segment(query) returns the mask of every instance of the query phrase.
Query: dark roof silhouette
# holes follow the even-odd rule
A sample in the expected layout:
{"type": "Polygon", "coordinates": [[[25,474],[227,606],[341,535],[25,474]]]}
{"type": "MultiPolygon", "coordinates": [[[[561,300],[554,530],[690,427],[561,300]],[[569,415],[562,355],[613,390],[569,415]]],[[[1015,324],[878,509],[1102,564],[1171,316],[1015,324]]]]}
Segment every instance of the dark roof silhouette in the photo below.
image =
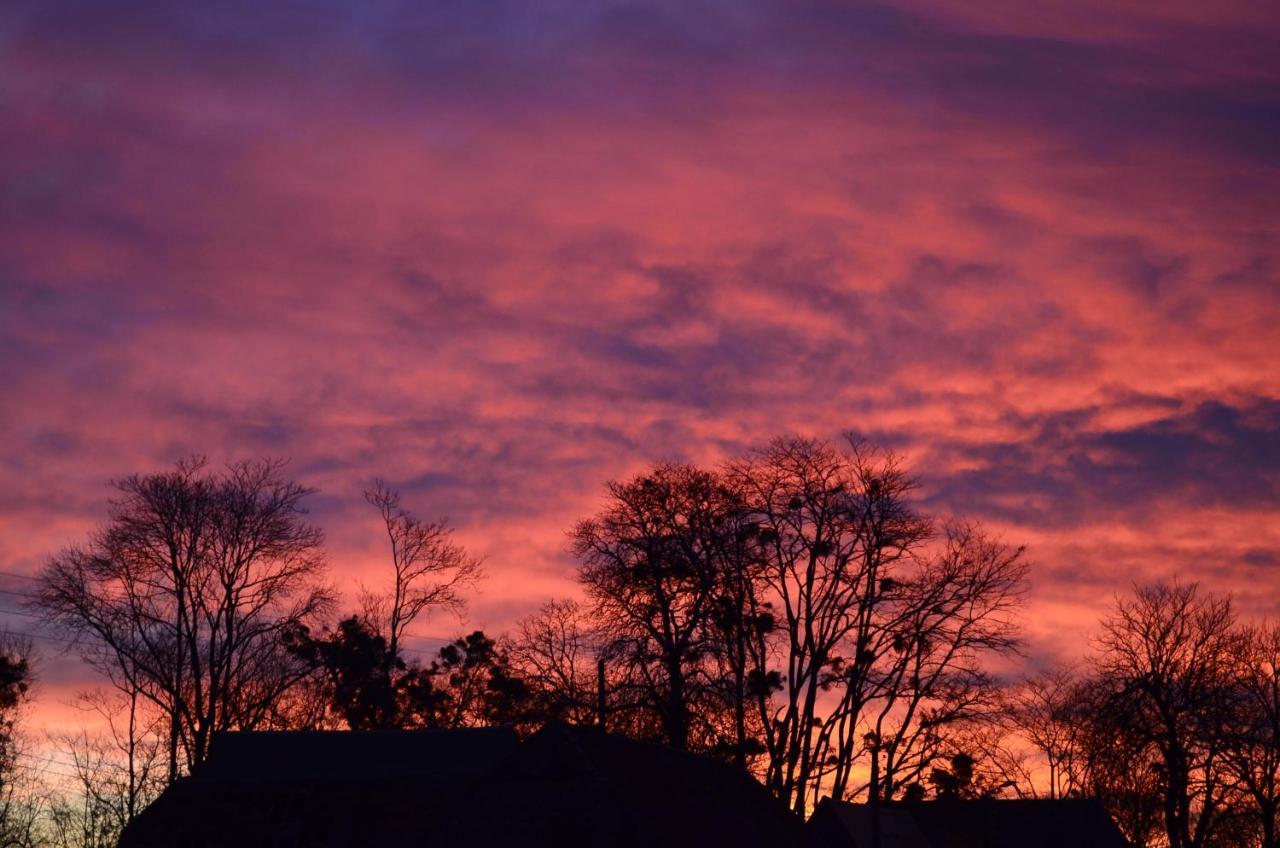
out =
{"type": "Polygon", "coordinates": [[[432,732],[233,734],[217,739],[210,760],[199,773],[172,786],[126,830],[120,848],[232,846],[483,846],[493,845],[620,846],[701,846],[731,844],[745,848],[784,848],[801,844],[800,823],[755,780],[728,765],[665,747],[553,723],[519,744],[509,729],[432,732]],[[376,767],[382,755],[389,757],[387,773],[376,767]],[[414,764],[419,757],[437,762],[414,764]]]}
{"type": "MultiPolygon", "coordinates": [[[[870,810],[865,805],[831,801],[825,798],[815,811],[807,826],[808,844],[813,848],[869,848],[873,844],[870,810]]],[[[883,807],[880,812],[881,848],[932,848],[908,810],[883,807]]]]}
{"type": "MultiPolygon", "coordinates": [[[[881,806],[881,848],[1059,848],[1131,848],[1103,808],[1096,801],[1081,799],[981,799],[888,803],[881,806]]],[[[811,848],[871,848],[871,810],[867,805],[823,799],[807,824],[807,841],[811,848]]]]}
{"type": "Polygon", "coordinates": [[[566,832],[577,833],[583,845],[678,846],[701,848],[711,845],[784,846],[800,843],[800,822],[756,780],[729,765],[659,745],[553,723],[522,744],[505,769],[503,799],[512,804],[540,844],[561,844],[566,832]],[[564,817],[574,817],[576,825],[567,831],[562,822],[564,817]]]}
{"type": "Polygon", "coordinates": [[[519,741],[511,727],[496,727],[461,730],[244,732],[224,733],[217,739],[217,756],[208,761],[192,781],[225,783],[409,777],[423,779],[456,780],[489,772],[514,751],[519,741]]]}

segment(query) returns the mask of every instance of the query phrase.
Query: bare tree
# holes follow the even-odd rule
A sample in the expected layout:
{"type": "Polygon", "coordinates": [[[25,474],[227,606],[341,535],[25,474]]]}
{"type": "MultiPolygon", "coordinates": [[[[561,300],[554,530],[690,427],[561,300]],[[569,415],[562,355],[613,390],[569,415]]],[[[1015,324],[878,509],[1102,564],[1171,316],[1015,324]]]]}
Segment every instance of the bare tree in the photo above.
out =
{"type": "MultiPolygon", "coordinates": [[[[906,499],[914,486],[895,456],[879,454],[853,438],[844,452],[825,441],[785,437],[728,466],[727,475],[744,494],[761,526],[757,537],[767,591],[776,604],[779,626],[775,642],[782,668],[780,702],[776,703],[767,685],[755,689],[768,755],[765,783],[797,811],[803,812],[826,767],[820,707],[825,693],[849,680],[864,680],[874,658],[867,652],[884,592],[894,586],[888,572],[928,537],[930,525],[910,508],[906,499]],[[843,657],[841,651],[852,644],[852,653],[843,657]]],[[[854,709],[844,709],[850,720],[836,744],[844,749],[834,753],[835,760],[849,762],[860,732],[854,732],[854,709]]],[[[755,674],[768,679],[768,669],[761,665],[755,674]]]]}
{"type": "Polygon", "coordinates": [[[628,482],[608,484],[609,503],[596,517],[580,522],[571,533],[573,550],[581,562],[579,578],[593,604],[593,614],[606,641],[605,654],[626,665],[631,684],[642,693],[662,728],[663,739],[676,748],[688,748],[692,722],[701,712],[691,705],[714,694],[707,688],[705,660],[710,650],[707,630],[717,597],[719,536],[737,513],[727,509],[715,475],[689,465],[659,465],[628,482]]]}
{"type": "Polygon", "coordinates": [[[950,525],[939,546],[929,547],[933,524],[908,503],[914,485],[897,458],[851,438],[844,450],[822,440],[780,439],[715,473],[685,465],[660,465],[626,483],[610,484],[607,509],[575,528],[573,539],[594,622],[604,631],[603,654],[614,660],[611,699],[626,711],[631,691],[652,709],[666,741],[719,753],[746,769],[754,753],[763,752],[762,779],[797,812],[826,791],[837,797],[868,790],[849,783],[876,738],[877,793],[888,799],[900,783],[921,778],[935,758],[950,755],[947,736],[995,716],[997,687],[983,668],[987,658],[1018,649],[1015,612],[1025,585],[1023,554],[969,525],[950,525]]]}
{"type": "Polygon", "coordinates": [[[745,489],[727,473],[720,472],[718,480],[723,515],[721,528],[711,536],[717,584],[711,614],[708,621],[708,642],[724,702],[728,704],[732,730],[720,735],[728,740],[732,761],[740,768],[749,770],[758,756],[767,752],[757,699],[770,697],[780,684],[779,676],[768,669],[772,647],[770,643],[779,626],[767,578],[768,559],[762,555],[760,520],[752,508],[745,489]]]}
{"type": "Polygon", "coordinates": [[[582,606],[575,600],[553,600],[519,622],[514,633],[503,642],[513,670],[531,685],[535,709],[544,721],[557,720],[580,725],[592,725],[598,718],[597,666],[599,651],[582,606]]]}
{"type": "Polygon", "coordinates": [[[110,811],[121,830],[157,796],[164,786],[163,718],[135,691],[114,694],[99,690],[82,695],[77,701],[81,709],[96,714],[103,729],[96,737],[85,732],[61,736],[62,747],[74,763],[84,792],[102,809],[110,811]]]}
{"type": "Polygon", "coordinates": [[[4,631],[0,635],[0,846],[19,848],[37,844],[37,823],[42,811],[42,800],[38,794],[38,774],[31,764],[19,726],[23,710],[28,701],[33,674],[33,651],[30,641],[24,636],[4,631]]]}
{"type": "Polygon", "coordinates": [[[97,690],[78,697],[75,706],[96,716],[103,730],[93,734],[86,730],[52,735],[50,741],[74,771],[72,787],[51,804],[49,815],[53,841],[66,848],[108,848],[115,845],[124,829],[163,789],[165,780],[165,718],[141,700],[138,693],[113,693],[97,690]]]}
{"type": "Polygon", "coordinates": [[[1031,752],[1008,734],[1006,727],[994,722],[980,722],[966,725],[947,739],[952,752],[947,759],[952,759],[961,754],[970,758],[973,764],[969,787],[971,796],[983,798],[1006,797],[1037,797],[1033,774],[1034,763],[1031,752]]]}
{"type": "Polygon", "coordinates": [[[531,692],[525,680],[513,672],[504,647],[481,631],[474,631],[443,646],[432,663],[418,675],[415,686],[409,691],[409,713],[421,727],[468,727],[510,725],[521,730],[532,730],[528,709],[531,692]]]}
{"type": "Polygon", "coordinates": [[[176,779],[182,766],[197,768],[207,756],[214,733],[231,728],[251,729],[269,721],[281,696],[310,671],[285,648],[291,634],[331,606],[331,594],[322,583],[322,531],[305,521],[302,501],[312,491],[283,476],[283,462],[272,460],[237,462],[219,473],[211,472],[202,457],[180,462],[172,472],[131,476],[117,483],[108,523],[83,545],[54,556],[41,574],[36,604],[49,618],[80,641],[87,659],[121,690],[136,692],[163,712],[167,721],[167,779],[176,779]]]}
{"type": "Polygon", "coordinates": [[[40,764],[40,759],[29,747],[25,738],[15,738],[11,743],[9,755],[12,759],[6,770],[4,782],[0,786],[0,844],[6,848],[37,848],[46,844],[43,824],[49,811],[49,798],[47,790],[50,769],[40,764]]]}
{"type": "Polygon", "coordinates": [[[1244,629],[1237,644],[1240,654],[1236,665],[1234,685],[1236,700],[1224,752],[1227,768],[1240,792],[1241,799],[1256,817],[1262,848],[1276,848],[1280,843],[1280,728],[1280,625],[1270,623],[1244,629]]]}
{"type": "Polygon", "coordinates": [[[1097,799],[1110,814],[1125,836],[1136,846],[1162,845],[1166,842],[1164,812],[1167,785],[1159,751],[1131,731],[1128,710],[1116,710],[1116,688],[1112,682],[1095,675],[1081,680],[1074,689],[1075,702],[1071,711],[1077,720],[1076,751],[1073,759],[1081,796],[1097,799]]]}
{"type": "MultiPolygon", "coordinates": [[[[1083,684],[1071,670],[1064,668],[1053,668],[1025,677],[1011,693],[1006,706],[1008,723],[1012,731],[1029,745],[1043,762],[1047,774],[1041,782],[1050,799],[1070,797],[1085,792],[1086,780],[1083,770],[1082,735],[1089,717],[1082,714],[1083,696],[1081,689],[1083,684]]],[[[1023,786],[1028,793],[1036,793],[1036,782],[1029,780],[1023,786]]]]}
{"type": "Polygon", "coordinates": [[[846,793],[853,761],[853,731],[865,726],[878,742],[883,756],[879,786],[871,787],[885,801],[892,798],[897,788],[921,779],[936,758],[956,754],[983,755],[983,768],[1003,767],[1016,772],[1014,759],[992,741],[998,734],[993,727],[1003,716],[1003,689],[985,669],[991,658],[1017,653],[1020,644],[1017,614],[1026,585],[1027,566],[1022,549],[1008,546],[971,524],[948,525],[940,552],[917,559],[914,571],[900,575],[887,589],[881,577],[881,595],[859,645],[865,655],[856,673],[844,679],[842,699],[820,734],[822,741],[834,736],[839,753],[832,778],[832,792],[838,797],[846,793]]]}
{"type": "Polygon", "coordinates": [[[1116,710],[1117,689],[1111,681],[1067,668],[1053,668],[1025,678],[1008,697],[1006,720],[1013,743],[1035,757],[1028,774],[1018,779],[1018,794],[1034,795],[1044,790],[1052,798],[1082,797],[1097,800],[1107,811],[1126,838],[1135,846],[1164,845],[1167,840],[1163,819],[1165,783],[1159,752],[1131,731],[1127,709],[1116,710]]]}
{"type": "Polygon", "coordinates": [[[28,698],[32,676],[32,646],[26,637],[0,630],[0,782],[4,779],[5,770],[13,765],[12,748],[16,742],[17,723],[22,709],[28,698]]]}
{"type": "Polygon", "coordinates": [[[365,498],[379,512],[389,541],[394,575],[390,595],[365,591],[363,597],[365,616],[386,635],[390,657],[400,656],[404,634],[417,618],[435,608],[459,610],[466,604],[460,590],[475,583],[483,575],[482,561],[470,555],[452,539],[452,530],[445,519],[429,522],[422,521],[401,506],[400,495],[381,480],[376,480],[373,488],[365,492],[365,498]]]}
{"type": "MultiPolygon", "coordinates": [[[[1173,582],[1138,588],[1131,598],[1118,599],[1113,613],[1103,621],[1093,665],[1103,691],[1097,705],[1107,722],[1102,726],[1140,757],[1148,754],[1157,776],[1168,848],[1201,848],[1212,844],[1231,784],[1225,770],[1224,739],[1232,697],[1232,673],[1240,639],[1229,598],[1200,594],[1196,585],[1173,582]]],[[[1131,758],[1128,768],[1142,759],[1131,758]]]]}

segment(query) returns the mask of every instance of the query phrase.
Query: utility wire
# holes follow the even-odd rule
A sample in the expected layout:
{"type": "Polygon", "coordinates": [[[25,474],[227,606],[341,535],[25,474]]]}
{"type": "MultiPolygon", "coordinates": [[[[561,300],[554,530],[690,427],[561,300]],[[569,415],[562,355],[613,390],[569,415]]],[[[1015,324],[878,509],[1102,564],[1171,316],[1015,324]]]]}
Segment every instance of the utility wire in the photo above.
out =
{"type": "MultiPolygon", "coordinates": [[[[429,642],[436,642],[442,645],[449,644],[455,641],[457,637],[448,637],[428,635],[404,634],[405,639],[429,642]]],[[[14,615],[36,620],[42,624],[46,621],[43,615],[23,610],[0,609],[0,615],[14,615]]],[[[23,632],[18,635],[66,644],[78,644],[76,640],[23,632]]],[[[30,594],[12,590],[0,589],[0,594],[30,601],[36,600],[35,596],[30,594]]],[[[406,652],[425,655],[435,655],[437,650],[424,649],[402,646],[401,650],[406,652]]],[[[0,576],[24,576],[0,571],[0,576]]]]}

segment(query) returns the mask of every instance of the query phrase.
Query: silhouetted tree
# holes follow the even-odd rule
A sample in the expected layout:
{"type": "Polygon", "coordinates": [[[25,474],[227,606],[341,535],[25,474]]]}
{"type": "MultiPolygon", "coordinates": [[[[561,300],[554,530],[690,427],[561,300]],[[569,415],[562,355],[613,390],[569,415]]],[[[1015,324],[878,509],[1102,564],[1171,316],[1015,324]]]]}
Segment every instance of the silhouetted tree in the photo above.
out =
{"type": "MultiPolygon", "coordinates": [[[[747,500],[761,527],[757,537],[768,595],[777,602],[779,658],[782,662],[780,702],[776,703],[769,686],[756,686],[755,693],[769,755],[765,783],[796,810],[803,811],[828,765],[852,760],[853,741],[862,734],[854,708],[844,709],[847,719],[836,740],[823,741],[824,725],[820,712],[823,693],[863,676],[872,658],[867,648],[882,587],[883,570],[910,552],[928,533],[928,527],[905,503],[912,484],[891,457],[881,460],[854,441],[847,453],[824,441],[784,437],[729,465],[728,474],[747,500]],[[852,654],[842,656],[842,648],[853,644],[852,654]],[[818,748],[841,748],[824,756],[818,748]]],[[[767,679],[767,667],[756,668],[757,679],[767,679]]]]}
{"type": "Polygon", "coordinates": [[[1126,769],[1140,768],[1145,761],[1156,776],[1166,838],[1170,848],[1201,848],[1212,845],[1230,787],[1223,744],[1232,706],[1232,676],[1240,638],[1229,598],[1202,595],[1195,584],[1168,583],[1138,588],[1132,597],[1118,600],[1114,612],[1104,620],[1093,665],[1100,690],[1095,705],[1113,742],[1130,753],[1126,769]]]}
{"type": "Polygon", "coordinates": [[[607,641],[606,655],[627,667],[631,681],[658,720],[664,740],[678,749],[688,748],[694,701],[710,696],[704,662],[710,651],[708,626],[716,604],[720,534],[733,531],[730,525],[738,513],[727,506],[715,475],[686,465],[660,465],[627,482],[608,484],[608,504],[597,516],[579,523],[572,532],[573,551],[581,561],[579,577],[590,598],[600,631],[607,641]]]}
{"type": "Polygon", "coordinates": [[[1235,698],[1224,746],[1226,767],[1239,792],[1238,806],[1256,819],[1261,848],[1277,848],[1280,811],[1280,626],[1272,623],[1243,629],[1236,644],[1239,653],[1236,659],[1233,684],[1235,698]]]}
{"type": "Polygon", "coordinates": [[[1019,645],[1019,627],[1015,617],[1024,590],[1027,567],[1020,548],[1012,548],[986,535],[977,526],[954,524],[946,528],[940,550],[915,557],[915,568],[880,577],[880,596],[861,635],[862,667],[843,679],[843,697],[822,731],[844,731],[844,740],[832,779],[832,790],[837,796],[845,794],[853,760],[847,725],[866,725],[882,743],[881,796],[889,800],[899,785],[920,780],[935,759],[960,744],[985,755],[983,761],[995,782],[1014,778],[1014,774],[994,772],[1016,770],[1017,762],[997,741],[992,725],[1002,717],[1003,689],[984,667],[992,658],[1016,653],[1019,645]]]}
{"type": "Polygon", "coordinates": [[[309,681],[298,712],[309,715],[308,724],[369,729],[417,726],[454,726],[458,721],[446,716],[448,692],[440,687],[440,664],[426,666],[406,660],[404,640],[411,624],[433,610],[461,611],[466,605],[460,590],[475,583],[482,575],[482,563],[454,541],[446,521],[424,522],[403,508],[399,494],[379,479],[363,496],[377,510],[390,546],[392,577],[390,588],[384,594],[361,588],[361,614],[342,619],[333,630],[314,635],[307,627],[291,633],[290,652],[317,670],[309,681]]]}
{"type": "Polygon", "coordinates": [[[277,700],[310,671],[286,649],[283,636],[329,609],[332,596],[320,582],[323,570],[321,531],[304,520],[303,500],[312,491],[283,476],[284,463],[272,460],[234,463],[219,473],[211,472],[202,457],[180,462],[172,472],[130,476],[114,484],[119,496],[111,502],[109,521],[82,546],[68,549],[53,558],[41,574],[36,604],[84,646],[86,659],[121,689],[136,691],[163,712],[167,719],[168,780],[176,779],[182,762],[195,769],[207,757],[214,734],[224,729],[252,729],[271,719],[277,700]]]}
{"type": "Polygon", "coordinates": [[[683,465],[660,465],[626,483],[611,484],[607,509],[574,529],[573,540],[594,623],[603,632],[602,653],[623,671],[611,678],[611,698],[627,714],[627,691],[638,692],[668,742],[720,754],[746,768],[751,754],[764,752],[763,778],[769,787],[798,811],[824,792],[845,796],[869,730],[883,740],[883,797],[891,797],[895,787],[922,779],[935,759],[949,755],[948,735],[994,717],[998,688],[983,667],[990,656],[1017,650],[1015,612],[1026,581],[1022,551],[993,540],[975,526],[951,524],[939,545],[930,546],[933,525],[908,503],[913,484],[896,459],[852,438],[844,451],[825,441],[783,438],[716,473],[683,465]]]}
{"type": "Polygon", "coordinates": [[[597,722],[597,663],[599,659],[599,647],[581,605],[574,600],[554,600],[518,622],[514,633],[505,640],[505,650],[514,673],[526,682],[530,690],[529,712],[540,721],[560,721],[580,725],[591,725],[597,722]]]}
{"type": "Polygon", "coordinates": [[[910,507],[907,498],[914,485],[894,456],[880,454],[852,438],[844,451],[821,439],[781,438],[728,466],[727,476],[742,493],[760,528],[756,535],[764,592],[776,604],[778,631],[771,641],[782,664],[781,674],[772,675],[763,656],[757,657],[754,692],[768,751],[766,784],[796,810],[803,811],[825,777],[834,772],[838,786],[845,785],[864,732],[862,708],[870,697],[871,668],[881,657],[874,647],[887,598],[899,589],[892,571],[897,563],[907,561],[929,535],[931,525],[910,507]],[[820,715],[833,690],[841,704],[829,722],[820,715]],[[779,699],[773,698],[773,680],[782,685],[779,699]]]}
{"type": "Polygon", "coordinates": [[[1072,711],[1079,721],[1074,762],[1078,768],[1080,794],[1097,799],[1108,811],[1129,840],[1139,846],[1158,844],[1165,829],[1163,812],[1165,788],[1158,752],[1129,730],[1126,713],[1112,711],[1116,688],[1109,682],[1093,675],[1080,681],[1074,690],[1076,700],[1072,711]]]}
{"type": "Polygon", "coordinates": [[[423,700],[420,708],[415,707],[414,714],[424,726],[446,727],[508,725],[528,727],[527,713],[531,697],[530,687],[511,667],[508,656],[499,644],[481,631],[475,631],[442,647],[423,680],[431,682],[434,696],[423,700]]]}
{"type": "Polygon", "coordinates": [[[937,797],[941,799],[958,799],[975,797],[973,786],[975,761],[973,757],[965,753],[958,753],[951,756],[947,767],[933,768],[929,776],[929,782],[934,786],[937,797]]]}
{"type": "MultiPolygon", "coordinates": [[[[1081,752],[1081,737],[1089,717],[1082,714],[1082,682],[1068,669],[1056,668],[1025,677],[1010,693],[1006,705],[1006,717],[1011,731],[1031,746],[1044,761],[1047,771],[1044,786],[1050,799],[1067,797],[1082,793],[1085,785],[1081,752]]],[[[1036,786],[1029,781],[1025,787],[1028,792],[1036,792],[1036,786]]]]}
{"type": "Polygon", "coordinates": [[[62,848],[114,848],[125,827],[162,791],[165,780],[165,754],[163,716],[141,703],[138,693],[94,691],[76,698],[75,706],[85,712],[99,729],[51,734],[50,741],[74,771],[73,783],[51,800],[47,816],[49,842],[62,848]]]}
{"type": "Polygon", "coordinates": [[[365,492],[365,499],[377,509],[389,541],[393,573],[392,587],[388,593],[363,592],[364,616],[384,634],[391,657],[399,657],[405,632],[420,616],[434,609],[460,610],[466,605],[460,589],[475,583],[482,576],[482,562],[454,541],[446,519],[430,522],[420,520],[402,507],[399,494],[378,479],[372,489],[365,492]]]}
{"type": "Polygon", "coordinates": [[[329,717],[319,724],[359,730],[421,727],[446,728],[500,724],[527,725],[528,705],[532,698],[526,681],[513,671],[504,651],[480,630],[446,644],[431,663],[423,665],[392,655],[385,639],[362,617],[352,616],[342,620],[334,630],[314,637],[307,631],[297,633],[290,650],[317,669],[316,693],[329,717]]]}
{"type": "Polygon", "coordinates": [[[24,637],[4,631],[0,633],[0,845],[21,846],[31,844],[34,836],[30,799],[22,797],[30,790],[30,773],[22,762],[22,752],[18,732],[19,717],[29,694],[32,676],[32,650],[30,642],[24,637]]]}
{"type": "Polygon", "coordinates": [[[1033,796],[1045,791],[1050,798],[1081,797],[1097,800],[1111,816],[1126,838],[1135,846],[1159,845],[1164,841],[1162,772],[1157,751],[1130,731],[1126,712],[1113,709],[1117,691],[1112,681],[1064,668],[1053,668],[1023,679],[1007,696],[1004,727],[1011,738],[1004,740],[1007,750],[1021,751],[1025,758],[1036,760],[1015,776],[1019,794],[1033,796]]]}
{"type": "Polygon", "coordinates": [[[724,735],[728,758],[745,771],[753,758],[766,752],[757,701],[761,697],[768,698],[781,687],[781,676],[768,668],[777,621],[773,602],[768,594],[767,558],[761,555],[761,525],[740,484],[723,472],[717,479],[721,501],[722,527],[713,535],[716,582],[711,613],[708,620],[708,643],[732,724],[732,732],[724,735]]]}
{"type": "Polygon", "coordinates": [[[26,744],[26,737],[21,728],[23,712],[30,696],[33,677],[33,652],[30,640],[23,635],[0,630],[0,845],[16,848],[33,848],[40,843],[39,821],[43,810],[43,795],[39,771],[26,744]]]}
{"type": "Polygon", "coordinates": [[[24,638],[3,631],[0,635],[0,780],[3,780],[4,771],[12,762],[11,752],[19,710],[25,701],[29,692],[32,671],[30,643],[24,638]]]}
{"type": "Polygon", "coordinates": [[[301,629],[291,634],[290,651],[318,671],[313,684],[316,690],[313,696],[321,703],[314,722],[320,726],[341,725],[353,730],[368,730],[400,727],[403,723],[399,690],[406,686],[406,664],[392,654],[385,638],[359,616],[351,616],[340,621],[333,631],[314,638],[308,629],[301,629]]]}

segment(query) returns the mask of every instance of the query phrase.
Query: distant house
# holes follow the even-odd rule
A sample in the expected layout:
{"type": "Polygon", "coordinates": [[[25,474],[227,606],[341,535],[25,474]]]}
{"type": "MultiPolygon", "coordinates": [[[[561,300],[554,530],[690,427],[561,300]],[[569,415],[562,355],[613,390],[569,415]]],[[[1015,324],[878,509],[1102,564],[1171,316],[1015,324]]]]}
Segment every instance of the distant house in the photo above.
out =
{"type": "MultiPolygon", "coordinates": [[[[1093,801],[1073,799],[1063,800],[1027,799],[1019,800],[987,799],[979,800],[944,800],[921,802],[893,802],[880,806],[880,848],[1132,848],[1100,805],[1093,801]]],[[[871,808],[866,805],[823,799],[806,825],[806,842],[810,848],[873,848],[871,808]]]]}
{"type": "Polygon", "coordinates": [[[551,724],[522,742],[506,728],[442,731],[235,733],[218,738],[209,761],[196,775],[177,782],[129,826],[120,848],[299,846],[551,846],[733,846],[777,848],[802,844],[801,824],[756,781],[724,763],[587,729],[551,724]]]}

